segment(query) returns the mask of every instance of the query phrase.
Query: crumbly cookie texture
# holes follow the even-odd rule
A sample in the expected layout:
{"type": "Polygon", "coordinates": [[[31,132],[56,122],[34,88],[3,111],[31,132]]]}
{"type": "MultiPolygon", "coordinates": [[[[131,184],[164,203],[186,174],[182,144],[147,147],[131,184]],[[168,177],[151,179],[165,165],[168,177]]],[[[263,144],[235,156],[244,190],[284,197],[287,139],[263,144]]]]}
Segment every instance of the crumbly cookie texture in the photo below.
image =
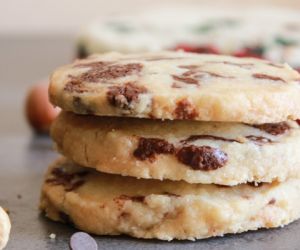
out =
{"type": "Polygon", "coordinates": [[[11,224],[9,218],[7,214],[1,206],[0,208],[0,249],[4,249],[7,244],[7,243],[9,239],[10,230],[11,228],[11,224]]]}
{"type": "Polygon", "coordinates": [[[299,218],[300,214],[300,179],[290,179],[283,183],[261,184],[256,186],[252,184],[245,184],[233,187],[227,187],[215,185],[189,184],[183,181],[179,182],[135,179],[136,178],[100,173],[90,169],[79,167],[65,160],[61,159],[48,169],[42,189],[40,208],[50,219],[71,223],[76,227],[87,232],[103,235],[113,235],[126,234],[140,238],[157,238],[162,240],[183,239],[191,240],[223,235],[229,233],[237,233],[260,228],[270,228],[283,226],[299,218]]]}
{"type": "Polygon", "coordinates": [[[264,60],[245,58],[238,58],[227,56],[198,54],[181,52],[159,52],[157,53],[133,54],[128,55],[116,53],[111,53],[92,56],[84,60],[77,60],[72,64],[59,68],[51,75],[49,93],[51,102],[67,111],[72,111],[79,114],[90,114],[104,116],[125,116],[143,118],[200,120],[207,121],[223,121],[242,122],[256,124],[262,123],[279,122],[300,117],[300,75],[285,64],[275,64],[264,60]]]}
{"type": "Polygon", "coordinates": [[[101,117],[78,115],[68,112],[62,112],[52,126],[51,134],[59,152],[78,164],[96,169],[103,172],[111,173],[140,178],[182,180],[191,183],[197,183],[231,185],[248,182],[260,182],[283,181],[290,177],[300,176],[300,128],[296,122],[291,121],[272,124],[252,125],[237,123],[206,122],[192,121],[164,121],[144,119],[101,117]]]}

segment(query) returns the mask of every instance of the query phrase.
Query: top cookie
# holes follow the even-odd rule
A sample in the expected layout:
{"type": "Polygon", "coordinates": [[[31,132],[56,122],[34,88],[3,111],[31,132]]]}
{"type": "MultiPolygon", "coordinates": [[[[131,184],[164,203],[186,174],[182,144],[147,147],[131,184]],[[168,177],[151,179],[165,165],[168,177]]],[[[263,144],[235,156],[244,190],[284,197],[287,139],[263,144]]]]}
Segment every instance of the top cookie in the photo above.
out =
{"type": "Polygon", "coordinates": [[[198,54],[181,52],[160,52],[156,53],[132,54],[128,55],[116,53],[110,53],[92,56],[84,60],[77,60],[73,64],[62,67],[55,71],[51,77],[49,92],[51,102],[65,110],[80,114],[89,114],[107,116],[124,116],[159,119],[183,119],[209,121],[226,121],[258,124],[284,121],[288,119],[296,119],[300,117],[300,75],[287,65],[275,64],[264,60],[215,55],[198,54]]]}

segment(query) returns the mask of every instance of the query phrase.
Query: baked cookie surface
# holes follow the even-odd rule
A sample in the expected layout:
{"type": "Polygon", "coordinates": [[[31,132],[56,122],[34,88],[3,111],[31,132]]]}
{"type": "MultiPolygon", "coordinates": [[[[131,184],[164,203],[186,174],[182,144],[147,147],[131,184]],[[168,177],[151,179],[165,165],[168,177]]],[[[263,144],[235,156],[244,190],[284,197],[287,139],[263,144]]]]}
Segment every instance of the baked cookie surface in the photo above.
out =
{"type": "Polygon", "coordinates": [[[4,249],[7,244],[7,243],[9,239],[10,230],[11,228],[11,224],[9,218],[7,214],[1,206],[0,208],[0,249],[4,249]]]}
{"type": "Polygon", "coordinates": [[[40,208],[50,218],[57,221],[69,222],[79,229],[96,234],[114,235],[125,234],[140,238],[157,238],[162,240],[183,239],[191,240],[223,235],[227,233],[237,233],[260,228],[271,228],[285,225],[300,217],[300,179],[290,179],[282,183],[263,184],[256,186],[245,184],[233,187],[226,187],[214,185],[190,184],[183,182],[148,180],[139,180],[134,178],[100,173],[90,169],[79,167],[63,159],[49,168],[42,189],[40,208]]]}
{"type": "Polygon", "coordinates": [[[287,65],[271,63],[263,60],[246,58],[238,58],[227,56],[210,55],[179,52],[159,52],[157,53],[133,54],[129,55],[114,53],[95,55],[84,60],[77,60],[72,64],[57,69],[52,75],[50,82],[49,95],[53,104],[58,106],[65,110],[80,114],[90,114],[104,116],[123,116],[158,119],[186,119],[190,120],[240,122],[255,124],[271,122],[279,122],[300,117],[300,93],[299,74],[287,65]]]}
{"type": "Polygon", "coordinates": [[[78,115],[68,112],[62,112],[52,126],[51,134],[59,152],[78,164],[96,169],[104,172],[132,176],[139,178],[145,178],[181,180],[191,183],[212,183],[226,185],[234,185],[247,182],[270,182],[276,180],[281,182],[290,177],[300,176],[300,131],[298,123],[290,121],[272,124],[252,125],[237,123],[206,122],[192,121],[164,121],[144,119],[101,117],[78,115]]]}

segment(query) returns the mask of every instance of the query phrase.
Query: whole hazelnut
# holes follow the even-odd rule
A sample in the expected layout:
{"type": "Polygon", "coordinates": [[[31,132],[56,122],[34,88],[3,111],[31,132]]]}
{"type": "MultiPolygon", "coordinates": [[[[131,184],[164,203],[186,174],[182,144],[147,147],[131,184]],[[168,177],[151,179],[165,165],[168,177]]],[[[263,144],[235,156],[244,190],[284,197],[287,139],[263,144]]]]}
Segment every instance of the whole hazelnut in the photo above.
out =
{"type": "Polygon", "coordinates": [[[35,132],[40,133],[48,133],[51,125],[53,121],[57,116],[61,109],[53,106],[49,101],[48,94],[48,82],[42,82],[33,86],[29,91],[27,95],[25,106],[25,112],[27,120],[30,125],[35,132]]]}

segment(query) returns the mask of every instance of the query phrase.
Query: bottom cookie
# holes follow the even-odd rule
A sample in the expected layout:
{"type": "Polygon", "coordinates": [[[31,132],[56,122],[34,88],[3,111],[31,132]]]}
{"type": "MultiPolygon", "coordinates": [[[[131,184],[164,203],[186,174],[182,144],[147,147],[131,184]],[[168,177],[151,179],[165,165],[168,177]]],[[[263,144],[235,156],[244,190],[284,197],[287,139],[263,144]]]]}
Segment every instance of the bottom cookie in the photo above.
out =
{"type": "Polygon", "coordinates": [[[261,228],[272,228],[286,225],[300,217],[300,179],[291,179],[281,183],[261,184],[257,185],[247,184],[231,187],[215,185],[191,184],[181,182],[137,179],[129,177],[100,173],[91,169],[80,167],[64,159],[60,159],[48,169],[42,189],[40,208],[52,220],[71,223],[76,227],[87,232],[102,235],[113,235],[126,234],[140,238],[155,238],[163,240],[184,239],[192,240],[224,235],[228,233],[238,233],[261,228]]]}
{"type": "Polygon", "coordinates": [[[11,224],[9,218],[7,214],[4,210],[4,209],[0,207],[0,249],[6,248],[5,247],[9,239],[10,230],[11,228],[11,224]]]}

